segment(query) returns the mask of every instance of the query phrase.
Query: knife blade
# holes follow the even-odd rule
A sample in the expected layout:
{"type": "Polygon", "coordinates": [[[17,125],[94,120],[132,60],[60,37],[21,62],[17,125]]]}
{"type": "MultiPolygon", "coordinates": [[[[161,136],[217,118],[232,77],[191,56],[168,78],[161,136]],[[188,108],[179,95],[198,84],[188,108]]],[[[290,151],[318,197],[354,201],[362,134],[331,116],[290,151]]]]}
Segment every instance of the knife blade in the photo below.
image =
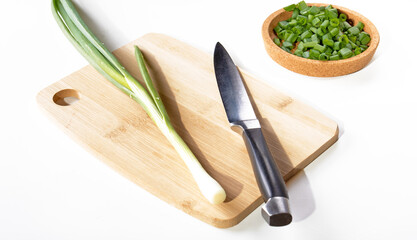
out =
{"type": "Polygon", "coordinates": [[[280,173],[279,169],[270,152],[262,132],[260,124],[253,109],[252,104],[247,93],[240,73],[226,49],[218,42],[215,47],[214,56],[214,67],[216,79],[228,120],[232,128],[242,134],[246,146],[250,157],[257,183],[265,203],[261,212],[263,217],[270,226],[282,226],[287,225],[292,222],[292,217],[289,207],[289,199],[284,180],[280,173]]]}

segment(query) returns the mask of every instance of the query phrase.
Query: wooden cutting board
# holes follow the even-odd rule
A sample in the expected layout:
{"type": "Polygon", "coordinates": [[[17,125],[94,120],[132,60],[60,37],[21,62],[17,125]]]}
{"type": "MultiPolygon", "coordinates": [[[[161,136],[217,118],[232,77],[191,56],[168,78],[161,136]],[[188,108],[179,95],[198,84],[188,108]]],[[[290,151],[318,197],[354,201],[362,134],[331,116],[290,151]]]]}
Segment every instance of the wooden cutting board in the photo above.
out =
{"type": "MultiPolygon", "coordinates": [[[[138,45],[143,51],[154,81],[175,127],[205,168],[224,188],[228,196],[224,203],[217,205],[210,204],[200,193],[185,165],[173,148],[138,104],[116,88],[91,67],[87,66],[44,89],[36,97],[41,108],[69,135],[109,166],[141,187],[162,200],[203,221],[220,228],[230,227],[238,223],[263,202],[257,186],[243,139],[230,129],[217,87],[213,69],[212,56],[168,36],[159,34],[147,34],[113,52],[121,62],[136,78],[141,80],[134,56],[134,45],[138,45]],[[80,99],[72,104],[66,104],[64,97],[74,97],[80,99]]],[[[242,72],[249,93],[255,105],[255,110],[260,120],[268,145],[286,180],[305,167],[337,140],[338,134],[337,123],[309,106],[286,95],[265,83],[246,73],[242,72]]]]}

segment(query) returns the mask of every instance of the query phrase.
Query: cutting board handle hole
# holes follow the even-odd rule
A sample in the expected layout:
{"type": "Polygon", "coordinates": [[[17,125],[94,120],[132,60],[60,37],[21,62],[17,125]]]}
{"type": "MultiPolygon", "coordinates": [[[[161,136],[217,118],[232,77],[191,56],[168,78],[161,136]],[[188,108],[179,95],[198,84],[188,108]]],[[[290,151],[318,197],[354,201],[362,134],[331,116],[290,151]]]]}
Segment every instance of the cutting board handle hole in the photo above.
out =
{"type": "Polygon", "coordinates": [[[79,94],[76,90],[72,89],[63,89],[65,90],[61,90],[54,94],[53,99],[54,103],[61,106],[69,106],[75,104],[80,99],[79,94]]]}

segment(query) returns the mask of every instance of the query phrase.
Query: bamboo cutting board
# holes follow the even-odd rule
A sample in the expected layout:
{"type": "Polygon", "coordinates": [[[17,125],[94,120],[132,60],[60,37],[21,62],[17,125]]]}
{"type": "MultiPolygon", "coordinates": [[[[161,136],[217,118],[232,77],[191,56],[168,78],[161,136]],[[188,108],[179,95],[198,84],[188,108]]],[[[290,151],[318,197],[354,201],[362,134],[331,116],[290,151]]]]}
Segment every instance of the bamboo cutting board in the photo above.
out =
{"type": "MultiPolygon", "coordinates": [[[[243,139],[230,129],[218,91],[212,64],[212,56],[170,37],[159,34],[148,34],[118,49],[114,53],[121,62],[137,79],[141,79],[134,56],[134,45],[138,45],[143,51],[154,81],[175,127],[205,168],[224,188],[227,194],[226,203],[211,205],[200,193],[185,165],[173,148],[138,104],[116,88],[91,67],[87,66],[44,89],[36,97],[41,108],[68,134],[96,156],[121,174],[160,199],[205,222],[221,228],[230,227],[238,223],[263,202],[255,180],[243,139]],[[72,104],[66,104],[65,97],[74,97],[80,99],[72,104]]],[[[255,104],[255,110],[260,120],[268,145],[286,180],[311,162],[337,140],[338,126],[335,122],[312,108],[282,93],[278,90],[247,74],[242,72],[249,93],[255,104]]]]}

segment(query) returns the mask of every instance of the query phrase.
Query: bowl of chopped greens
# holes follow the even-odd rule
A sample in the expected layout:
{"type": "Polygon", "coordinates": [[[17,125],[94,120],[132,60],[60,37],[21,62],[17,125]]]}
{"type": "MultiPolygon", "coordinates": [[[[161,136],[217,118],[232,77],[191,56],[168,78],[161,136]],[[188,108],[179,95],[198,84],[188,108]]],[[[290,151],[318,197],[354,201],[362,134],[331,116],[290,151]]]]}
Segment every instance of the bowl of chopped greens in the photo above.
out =
{"type": "Polygon", "coordinates": [[[292,71],[309,76],[322,77],[331,77],[349,74],[360,70],[366,66],[372,58],[376,50],[379,43],[379,34],[375,26],[367,18],[356,12],[343,7],[328,4],[316,3],[311,3],[307,4],[303,1],[296,4],[292,4],[271,14],[264,22],[262,29],[262,34],[266,51],[273,60],[284,67],[292,71]]]}

